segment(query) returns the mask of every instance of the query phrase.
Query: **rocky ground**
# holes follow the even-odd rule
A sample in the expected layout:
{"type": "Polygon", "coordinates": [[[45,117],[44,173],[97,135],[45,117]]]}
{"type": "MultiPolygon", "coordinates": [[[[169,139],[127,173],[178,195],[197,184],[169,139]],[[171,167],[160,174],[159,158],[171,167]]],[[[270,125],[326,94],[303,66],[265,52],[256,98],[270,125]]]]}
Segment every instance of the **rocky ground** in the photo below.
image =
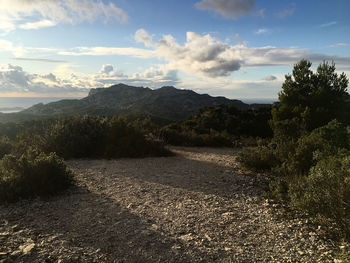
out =
{"type": "Polygon", "coordinates": [[[330,240],[326,240],[321,233],[322,229],[309,226],[303,219],[287,219],[273,214],[277,211],[272,204],[259,198],[266,186],[265,177],[241,174],[237,168],[233,149],[181,148],[173,148],[177,156],[164,158],[105,160],[79,160],[69,161],[68,165],[75,171],[77,185],[59,196],[45,200],[22,201],[18,203],[0,207],[0,262],[194,262],[334,262],[333,253],[335,246],[330,240]]]}

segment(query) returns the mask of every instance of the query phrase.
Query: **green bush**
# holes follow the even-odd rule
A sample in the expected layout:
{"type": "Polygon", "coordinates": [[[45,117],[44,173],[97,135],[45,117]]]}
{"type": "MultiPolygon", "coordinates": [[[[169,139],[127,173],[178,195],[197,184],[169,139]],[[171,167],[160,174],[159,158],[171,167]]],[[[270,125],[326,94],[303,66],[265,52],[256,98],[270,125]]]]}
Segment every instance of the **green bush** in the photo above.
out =
{"type": "Polygon", "coordinates": [[[25,153],[26,149],[31,148],[37,149],[48,154],[54,152],[58,155],[66,159],[75,158],[108,158],[131,157],[165,156],[170,154],[161,141],[152,136],[146,136],[144,130],[140,130],[135,124],[122,117],[115,117],[111,119],[86,115],[82,117],[78,116],[70,118],[66,117],[55,121],[50,126],[46,126],[39,134],[29,131],[25,131],[17,136],[14,154],[19,156],[25,153]]]}
{"type": "Polygon", "coordinates": [[[103,156],[106,158],[127,157],[135,157],[158,156],[165,156],[170,154],[170,152],[164,148],[164,146],[161,141],[157,141],[152,138],[147,138],[142,132],[138,130],[130,123],[126,119],[122,117],[113,117],[111,121],[110,121],[106,130],[106,136],[104,144],[104,152],[103,156]]]}
{"type": "Polygon", "coordinates": [[[13,150],[13,144],[7,136],[2,136],[0,139],[0,159],[4,157],[3,156],[12,152],[13,150]]]}
{"type": "Polygon", "coordinates": [[[258,137],[267,138],[272,136],[272,132],[268,121],[271,117],[271,106],[252,108],[245,110],[238,110],[233,106],[221,105],[214,107],[208,107],[200,109],[199,113],[185,121],[168,125],[164,127],[160,130],[160,135],[166,143],[173,145],[184,146],[198,146],[221,147],[231,147],[234,145],[240,144],[239,140],[242,138],[253,137],[258,137]]]}
{"type": "Polygon", "coordinates": [[[289,194],[291,198],[292,204],[314,216],[319,215],[336,220],[339,223],[349,231],[350,207],[350,158],[339,155],[326,158],[319,161],[310,171],[309,176],[297,178],[297,182],[290,185],[289,194]]]}
{"type": "Polygon", "coordinates": [[[304,136],[300,137],[296,144],[294,151],[291,151],[286,161],[287,166],[289,174],[298,175],[304,176],[307,175],[311,167],[315,165],[317,161],[334,155],[341,149],[347,150],[350,149],[349,140],[349,136],[346,127],[337,121],[333,120],[326,125],[322,127],[316,129],[309,134],[304,136]]]}
{"type": "Polygon", "coordinates": [[[47,153],[51,152],[55,152],[60,156],[67,159],[69,158],[98,157],[103,154],[107,124],[106,118],[100,118],[86,115],[82,117],[77,116],[73,118],[61,118],[50,128],[46,131],[45,138],[45,142],[42,146],[42,150],[47,153]]]}
{"type": "Polygon", "coordinates": [[[41,153],[35,150],[29,150],[18,158],[13,155],[7,155],[1,160],[0,171],[0,200],[9,202],[17,200],[21,198],[27,198],[39,196],[47,196],[55,194],[69,187],[72,182],[72,172],[68,170],[62,159],[60,158],[54,153],[47,154],[41,153]]]}
{"type": "Polygon", "coordinates": [[[171,127],[166,127],[161,129],[160,133],[160,137],[168,144],[173,145],[182,146],[186,145],[189,140],[189,136],[178,130],[173,128],[170,126],[171,127]]]}
{"type": "Polygon", "coordinates": [[[24,130],[17,135],[12,153],[16,156],[20,156],[26,153],[28,149],[35,149],[48,153],[48,152],[44,150],[47,148],[45,137],[41,135],[31,133],[26,130],[24,130]]]}
{"type": "Polygon", "coordinates": [[[226,132],[218,132],[214,130],[209,130],[204,133],[198,133],[194,130],[183,130],[179,129],[175,126],[167,126],[169,127],[162,128],[160,132],[160,136],[167,144],[181,146],[187,146],[210,147],[233,147],[233,137],[226,132]]]}
{"type": "Polygon", "coordinates": [[[244,167],[255,171],[265,171],[269,170],[273,167],[274,167],[278,164],[278,160],[275,155],[274,151],[275,150],[267,145],[260,145],[256,147],[254,147],[246,148],[241,151],[240,152],[237,157],[237,161],[244,167]]]}
{"type": "Polygon", "coordinates": [[[283,180],[274,180],[269,183],[269,192],[272,198],[273,198],[280,201],[288,199],[288,192],[289,186],[288,182],[287,182],[283,180]]]}

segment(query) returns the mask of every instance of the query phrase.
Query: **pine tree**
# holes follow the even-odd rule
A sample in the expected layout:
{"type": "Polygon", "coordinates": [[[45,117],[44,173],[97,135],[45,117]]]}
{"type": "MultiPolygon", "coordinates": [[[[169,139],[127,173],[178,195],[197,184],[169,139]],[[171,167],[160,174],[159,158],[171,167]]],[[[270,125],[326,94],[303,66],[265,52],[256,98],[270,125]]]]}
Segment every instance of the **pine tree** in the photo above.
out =
{"type": "Polygon", "coordinates": [[[349,81],[345,73],[339,74],[336,73],[335,63],[322,62],[314,73],[311,69],[311,62],[306,60],[302,60],[295,65],[293,70],[292,75],[286,75],[282,90],[279,94],[280,105],[275,105],[272,111],[272,119],[270,123],[274,132],[275,139],[282,137],[288,137],[292,140],[317,128],[327,124],[331,120],[336,119],[345,124],[350,124],[348,113],[349,112],[350,96],[347,89],[349,81]]]}

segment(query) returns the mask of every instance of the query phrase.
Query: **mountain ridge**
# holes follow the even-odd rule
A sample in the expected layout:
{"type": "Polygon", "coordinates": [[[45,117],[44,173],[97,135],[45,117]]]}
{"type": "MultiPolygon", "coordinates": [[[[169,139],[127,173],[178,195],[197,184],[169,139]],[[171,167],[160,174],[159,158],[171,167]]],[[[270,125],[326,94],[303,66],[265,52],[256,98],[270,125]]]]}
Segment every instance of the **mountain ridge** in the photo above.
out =
{"type": "Polygon", "coordinates": [[[34,116],[38,117],[43,116],[47,117],[61,115],[91,114],[94,115],[110,115],[119,114],[136,116],[141,117],[149,116],[154,118],[158,118],[171,121],[179,121],[184,120],[197,112],[200,108],[207,107],[217,106],[222,104],[227,105],[232,105],[239,109],[246,109],[250,106],[239,100],[232,100],[221,96],[215,97],[205,94],[199,94],[192,90],[188,90],[178,89],[172,86],[165,86],[155,90],[148,88],[131,86],[121,83],[105,88],[97,88],[91,89],[87,97],[80,99],[66,99],[45,104],[41,103],[35,105],[18,113],[27,116],[34,116]]]}

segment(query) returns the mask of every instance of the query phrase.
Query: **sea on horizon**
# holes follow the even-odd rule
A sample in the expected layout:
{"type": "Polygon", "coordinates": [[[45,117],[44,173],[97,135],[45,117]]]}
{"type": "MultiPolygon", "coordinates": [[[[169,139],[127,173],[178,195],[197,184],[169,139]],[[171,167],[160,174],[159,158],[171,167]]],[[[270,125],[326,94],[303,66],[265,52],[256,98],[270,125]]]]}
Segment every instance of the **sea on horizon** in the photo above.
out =
{"type": "Polygon", "coordinates": [[[64,97],[0,97],[0,112],[4,113],[8,113],[17,112],[23,110],[32,106],[39,103],[43,103],[46,104],[52,102],[58,101],[64,99],[78,99],[80,98],[64,97]]]}

